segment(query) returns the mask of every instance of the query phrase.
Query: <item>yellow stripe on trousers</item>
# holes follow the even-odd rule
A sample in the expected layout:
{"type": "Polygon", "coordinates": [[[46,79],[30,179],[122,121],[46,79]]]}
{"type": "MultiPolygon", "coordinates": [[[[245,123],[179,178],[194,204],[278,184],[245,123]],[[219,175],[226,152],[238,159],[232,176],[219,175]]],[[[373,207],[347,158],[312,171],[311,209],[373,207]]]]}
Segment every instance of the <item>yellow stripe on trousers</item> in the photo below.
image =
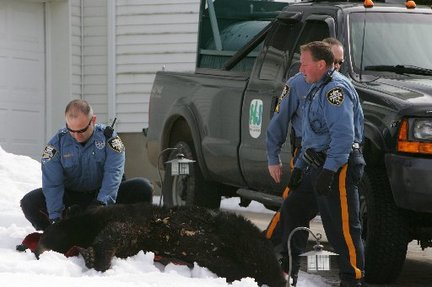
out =
{"type": "Polygon", "coordinates": [[[348,248],[349,254],[349,259],[352,266],[355,272],[355,279],[362,279],[362,274],[361,270],[357,266],[357,258],[356,251],[352,237],[350,232],[349,219],[348,205],[346,185],[347,163],[342,168],[339,177],[340,202],[341,207],[342,227],[344,238],[348,248]]]}
{"type": "MultiPolygon", "coordinates": [[[[295,148],[293,157],[291,158],[290,163],[290,170],[291,172],[294,168],[294,159],[297,155],[299,151],[299,147],[295,148]]],[[[283,199],[286,199],[288,196],[288,194],[290,190],[289,186],[288,188],[287,186],[284,190],[284,191],[282,195],[283,199]]]]}

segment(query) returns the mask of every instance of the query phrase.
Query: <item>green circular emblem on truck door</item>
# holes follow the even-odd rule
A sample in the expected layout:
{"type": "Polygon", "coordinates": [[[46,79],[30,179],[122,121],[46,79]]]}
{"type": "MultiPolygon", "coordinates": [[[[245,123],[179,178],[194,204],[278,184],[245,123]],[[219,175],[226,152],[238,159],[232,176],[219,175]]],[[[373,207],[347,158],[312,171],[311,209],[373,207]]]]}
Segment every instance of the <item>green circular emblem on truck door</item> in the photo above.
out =
{"type": "Polygon", "coordinates": [[[249,115],[249,132],[251,136],[251,137],[256,138],[260,137],[262,124],[263,105],[263,101],[259,99],[253,99],[250,104],[249,115]]]}

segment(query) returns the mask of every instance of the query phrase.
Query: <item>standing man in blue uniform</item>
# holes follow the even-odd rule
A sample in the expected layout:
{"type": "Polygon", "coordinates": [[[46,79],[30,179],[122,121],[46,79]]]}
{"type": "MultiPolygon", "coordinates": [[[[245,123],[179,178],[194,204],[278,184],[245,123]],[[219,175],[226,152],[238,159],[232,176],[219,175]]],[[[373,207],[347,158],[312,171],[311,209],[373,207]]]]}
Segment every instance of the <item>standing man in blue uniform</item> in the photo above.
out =
{"type": "Polygon", "coordinates": [[[153,187],[147,179],[138,178],[122,181],[125,161],[125,148],[120,138],[112,128],[101,124],[96,124],[96,118],[91,107],[86,101],[78,99],[70,102],[65,109],[66,127],[58,131],[49,142],[45,148],[42,157],[42,188],[31,191],[22,198],[21,207],[25,216],[37,230],[43,230],[51,224],[60,220],[66,212],[78,209],[101,206],[117,203],[152,202],[153,187]]]}
{"type": "MultiPolygon", "coordinates": [[[[307,83],[302,73],[298,73],[288,80],[281,95],[273,117],[267,129],[267,143],[268,165],[269,172],[276,183],[279,183],[282,175],[282,165],[279,156],[281,148],[287,137],[289,124],[291,123],[290,141],[291,145],[292,159],[290,165],[291,171],[301,148],[301,144],[303,104],[310,88],[312,84],[307,83]]],[[[304,218],[296,217],[295,206],[288,211],[287,206],[292,198],[288,199],[289,188],[287,187],[283,194],[284,202],[279,211],[275,213],[265,232],[266,238],[272,241],[275,246],[282,244],[282,256],[281,261],[282,267],[288,274],[287,242],[288,236],[287,231],[292,230],[290,226],[309,226],[310,219],[314,218],[316,214],[316,208],[313,208],[308,218],[304,218]]],[[[322,41],[331,46],[334,57],[334,66],[336,70],[339,70],[343,62],[344,51],[342,43],[334,38],[327,38],[322,41]]],[[[292,239],[294,245],[298,246],[297,250],[303,250],[307,244],[308,232],[299,232],[292,239]]],[[[292,277],[295,284],[299,267],[299,261],[297,256],[293,263],[292,277]]],[[[309,197],[312,193],[312,186],[308,185],[310,193],[296,193],[292,196],[297,198],[293,200],[300,201],[303,194],[309,197]]],[[[308,208],[302,205],[301,208],[308,208]]]]}
{"type": "MultiPolygon", "coordinates": [[[[359,145],[363,141],[364,119],[358,94],[348,79],[334,70],[334,59],[330,46],[325,43],[317,41],[301,46],[300,69],[308,83],[313,84],[305,100],[303,117],[302,150],[296,162],[288,184],[294,192],[304,192],[303,188],[304,184],[312,184],[316,202],[311,199],[308,203],[319,211],[328,240],[338,254],[340,273],[341,287],[362,286],[362,281],[364,274],[364,250],[361,238],[361,225],[360,221],[358,186],[364,171],[365,162],[359,145]]],[[[295,216],[307,217],[301,212],[295,216]]],[[[290,203],[295,206],[295,201],[290,203]]]]}

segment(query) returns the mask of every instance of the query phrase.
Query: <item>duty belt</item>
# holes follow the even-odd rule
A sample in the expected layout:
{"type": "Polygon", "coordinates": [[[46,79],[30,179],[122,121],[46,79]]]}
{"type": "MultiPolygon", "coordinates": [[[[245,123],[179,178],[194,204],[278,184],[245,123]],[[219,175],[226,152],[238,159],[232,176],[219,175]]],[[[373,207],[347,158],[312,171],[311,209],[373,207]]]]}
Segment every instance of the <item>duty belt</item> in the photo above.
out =
{"type": "Polygon", "coordinates": [[[318,152],[314,151],[313,149],[309,148],[304,153],[303,159],[310,165],[316,168],[320,167],[325,164],[324,163],[326,159],[326,154],[324,151],[318,152]]]}
{"type": "MultiPolygon", "coordinates": [[[[324,165],[327,155],[327,154],[326,150],[321,151],[317,152],[310,148],[305,151],[305,152],[303,157],[306,162],[310,165],[316,168],[318,168],[324,165]]],[[[361,146],[360,144],[355,142],[352,146],[352,150],[351,152],[355,150],[360,150],[361,152],[361,146]]]]}

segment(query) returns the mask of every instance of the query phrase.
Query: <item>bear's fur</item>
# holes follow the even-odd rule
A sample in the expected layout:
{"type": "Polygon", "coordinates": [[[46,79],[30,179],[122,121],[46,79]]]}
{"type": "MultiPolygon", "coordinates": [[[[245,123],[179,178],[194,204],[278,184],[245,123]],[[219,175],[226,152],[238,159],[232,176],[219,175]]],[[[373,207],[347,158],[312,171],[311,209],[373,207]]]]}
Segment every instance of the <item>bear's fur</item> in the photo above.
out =
{"type": "Polygon", "coordinates": [[[197,263],[201,266],[206,267],[220,277],[224,277],[230,282],[246,277],[252,277],[260,284],[266,284],[270,286],[285,286],[285,281],[281,269],[273,250],[271,243],[267,241],[255,225],[240,215],[197,207],[177,207],[169,208],[154,206],[144,203],[139,203],[130,205],[123,205],[119,204],[106,207],[100,207],[63,220],[48,227],[43,234],[35,251],[36,256],[47,250],[53,250],[58,252],[65,253],[73,246],[78,246],[88,268],[93,268],[99,271],[105,271],[110,267],[113,256],[123,258],[137,254],[140,250],[153,252],[157,255],[178,259],[188,263],[197,263]]]}

